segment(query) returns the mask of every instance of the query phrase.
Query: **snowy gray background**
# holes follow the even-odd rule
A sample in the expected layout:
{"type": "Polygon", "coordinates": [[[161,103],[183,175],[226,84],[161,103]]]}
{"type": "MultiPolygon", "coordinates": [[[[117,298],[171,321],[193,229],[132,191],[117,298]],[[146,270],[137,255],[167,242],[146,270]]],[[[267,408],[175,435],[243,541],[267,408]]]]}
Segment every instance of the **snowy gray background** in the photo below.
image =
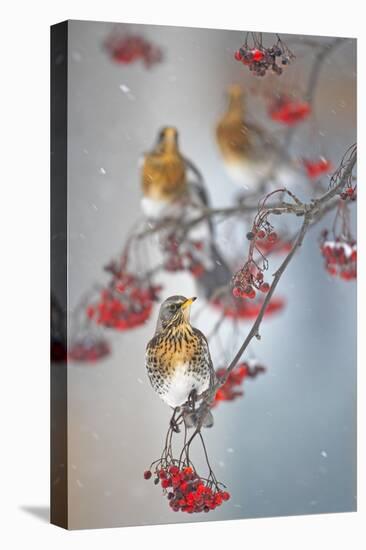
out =
{"type": "MultiPolygon", "coordinates": [[[[317,243],[320,228],[331,224],[332,216],[310,232],[301,251],[281,281],[278,291],[289,302],[285,312],[263,323],[261,341],[253,344],[251,351],[268,369],[266,374],[245,384],[245,397],[233,403],[223,403],[215,412],[215,428],[205,434],[210,457],[218,478],[226,483],[233,498],[219,509],[206,515],[172,514],[159,488],[141,478],[144,470],[160,453],[170,412],[151,389],[144,370],[144,346],[153,333],[157,312],[144,327],[127,333],[107,332],[113,346],[112,356],[94,365],[68,364],[69,495],[69,523],[71,528],[89,528],[346,511],[356,510],[356,284],[331,279],[324,270],[317,243]]],[[[236,81],[248,88],[263,86],[270,93],[268,81],[256,79],[233,58],[233,51],[243,42],[244,32],[117,24],[118,28],[142,34],[163,48],[165,61],[148,71],[140,62],[130,66],[113,64],[101,45],[116,24],[71,21],[69,27],[68,166],[69,197],[69,305],[73,309],[83,293],[97,281],[107,281],[101,267],[120,252],[128,229],[140,214],[139,156],[151,147],[160,127],[173,124],[179,129],[181,149],[202,170],[214,205],[229,204],[237,190],[225,174],[214,140],[214,125],[225,107],[225,86],[236,81]]],[[[306,123],[293,144],[302,155],[328,154],[335,164],[348,146],[355,142],[356,110],[355,40],[339,47],[325,64],[316,98],[316,130],[306,123]]],[[[304,87],[312,53],[304,47],[293,44],[299,60],[276,82],[298,87],[299,94],[304,87]]],[[[167,277],[163,295],[195,293],[193,283],[187,276],[167,277]]],[[[254,121],[264,118],[264,97],[258,97],[248,111],[254,121]]],[[[212,311],[199,318],[199,327],[207,333],[215,320],[212,311]]],[[[229,226],[221,231],[223,247],[231,239],[229,226]]],[[[251,325],[245,322],[240,328],[243,337],[251,325]]],[[[274,35],[265,35],[265,43],[272,44],[274,35]]],[[[194,463],[203,465],[198,452],[194,463]]]]}

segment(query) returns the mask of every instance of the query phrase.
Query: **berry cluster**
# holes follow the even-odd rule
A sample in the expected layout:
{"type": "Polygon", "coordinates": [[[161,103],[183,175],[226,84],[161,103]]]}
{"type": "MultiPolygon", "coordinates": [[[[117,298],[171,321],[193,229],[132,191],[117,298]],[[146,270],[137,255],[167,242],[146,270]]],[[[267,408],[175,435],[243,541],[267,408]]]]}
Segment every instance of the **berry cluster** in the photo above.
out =
{"type": "MultiPolygon", "coordinates": [[[[251,364],[247,363],[242,363],[236,366],[230,373],[225,383],[217,390],[212,407],[216,406],[220,401],[232,401],[242,396],[244,392],[236,388],[241,386],[246,377],[255,378],[260,373],[265,372],[265,367],[256,363],[251,362],[251,364]]],[[[219,379],[226,375],[226,368],[220,368],[216,370],[217,379],[219,379]]]]}
{"type": "Polygon", "coordinates": [[[340,198],[343,200],[350,200],[355,201],[357,198],[357,187],[347,186],[345,190],[340,194],[340,198]]]}
{"type": "MultiPolygon", "coordinates": [[[[171,465],[167,467],[161,467],[156,469],[154,483],[156,484],[160,483],[169,501],[169,505],[174,512],[182,511],[188,513],[193,513],[208,512],[215,509],[230,498],[230,494],[226,491],[220,490],[219,485],[216,481],[211,481],[200,478],[196,472],[189,466],[181,468],[175,465],[171,465]]],[[[153,475],[150,469],[144,472],[144,479],[150,479],[153,475]]]]}
{"type": "Polygon", "coordinates": [[[274,241],[272,236],[269,240],[268,237],[266,239],[262,239],[256,243],[256,248],[262,253],[260,254],[266,255],[272,253],[281,254],[285,254],[291,251],[292,247],[291,242],[278,238],[274,241]]]}
{"type": "Polygon", "coordinates": [[[355,187],[347,187],[347,189],[340,194],[341,199],[345,201],[345,200],[349,199],[347,200],[355,201],[357,198],[357,188],[355,187]]]}
{"type": "Polygon", "coordinates": [[[254,299],[256,295],[256,289],[264,293],[268,292],[271,286],[263,280],[264,278],[263,272],[251,259],[233,276],[232,283],[233,288],[232,293],[235,298],[245,298],[254,299]]]}
{"type": "Polygon", "coordinates": [[[195,277],[199,278],[204,274],[205,268],[200,259],[204,245],[202,241],[194,241],[186,239],[185,241],[181,243],[177,240],[176,235],[173,233],[166,237],[163,246],[163,250],[167,256],[164,266],[165,270],[172,272],[183,271],[188,270],[195,277]]]}
{"type": "MultiPolygon", "coordinates": [[[[232,295],[228,297],[226,296],[218,297],[211,301],[211,304],[221,312],[226,318],[238,320],[244,320],[255,319],[258,315],[262,306],[263,300],[257,299],[259,300],[251,301],[233,298],[232,295]]],[[[266,308],[264,315],[265,317],[283,310],[285,303],[283,299],[279,297],[272,297],[266,308]]]]}
{"type": "Polygon", "coordinates": [[[148,68],[162,60],[162,53],[160,49],[140,36],[134,35],[118,35],[114,34],[105,41],[105,47],[113,61],[122,64],[130,64],[141,59],[146,67],[148,68]]]}
{"type": "Polygon", "coordinates": [[[256,290],[266,293],[270,290],[270,285],[264,281],[264,276],[263,272],[266,267],[266,262],[263,263],[263,268],[260,268],[258,264],[252,258],[253,251],[256,247],[257,241],[261,241],[264,239],[271,245],[275,244],[278,238],[272,227],[267,221],[263,221],[260,227],[254,226],[254,230],[249,232],[247,235],[248,240],[251,241],[250,256],[248,260],[241,269],[234,274],[232,281],[232,293],[235,298],[245,298],[254,299],[256,295],[256,290]]]}
{"type": "Polygon", "coordinates": [[[74,342],[69,350],[68,355],[69,358],[75,361],[85,362],[90,361],[96,361],[105,357],[109,355],[111,351],[108,342],[101,338],[94,338],[86,337],[81,339],[74,342]]]}
{"type": "Polygon", "coordinates": [[[306,119],[310,115],[311,109],[309,102],[297,100],[292,100],[285,95],[280,95],[271,105],[269,111],[269,115],[272,120],[290,126],[294,125],[306,119]]]}
{"type": "Polygon", "coordinates": [[[247,38],[243,45],[235,52],[234,56],[236,60],[247,66],[252,73],[257,76],[265,76],[268,70],[270,70],[277,75],[281,75],[283,71],[283,67],[289,64],[295,57],[283,42],[279,38],[276,44],[269,48],[264,47],[262,43],[255,38],[252,46],[249,45],[247,38]]]}
{"type": "MultiPolygon", "coordinates": [[[[142,325],[150,316],[154,301],[158,300],[158,293],[162,287],[153,286],[149,282],[127,273],[119,273],[113,277],[109,286],[101,291],[99,301],[87,307],[87,314],[89,318],[102,325],[124,331],[142,325]]],[[[109,266],[108,270],[113,271],[113,266],[109,266]]]]}
{"type": "Polygon", "coordinates": [[[325,174],[329,173],[332,168],[332,163],[324,157],[320,157],[320,159],[316,161],[311,161],[307,159],[303,159],[303,163],[307,176],[312,180],[316,179],[325,174]]]}
{"type": "Polygon", "coordinates": [[[344,201],[355,201],[357,198],[357,183],[355,182],[356,178],[353,174],[352,171],[348,171],[349,165],[352,161],[357,151],[357,146],[353,145],[347,150],[342,159],[340,164],[333,174],[330,180],[329,185],[329,189],[333,188],[338,185],[341,180],[345,182],[342,190],[340,193],[340,198],[344,201]]]}
{"type": "Polygon", "coordinates": [[[322,254],[325,259],[325,268],[330,275],[339,277],[344,280],[353,280],[357,278],[357,246],[355,241],[351,240],[342,240],[338,238],[334,240],[329,240],[325,237],[321,243],[321,250],[322,254]]]}
{"type": "Polygon", "coordinates": [[[268,268],[268,261],[261,249],[261,242],[264,248],[272,248],[278,242],[278,237],[272,225],[268,220],[269,212],[265,207],[266,201],[273,195],[279,193],[283,193],[285,189],[278,189],[267,194],[260,204],[258,211],[254,219],[251,231],[247,232],[247,238],[250,242],[247,258],[243,266],[233,275],[231,283],[232,289],[232,294],[235,299],[242,298],[248,298],[252,301],[256,296],[258,291],[265,294],[270,291],[270,284],[264,281],[264,273],[268,268]],[[255,260],[256,253],[260,256],[255,260]]]}

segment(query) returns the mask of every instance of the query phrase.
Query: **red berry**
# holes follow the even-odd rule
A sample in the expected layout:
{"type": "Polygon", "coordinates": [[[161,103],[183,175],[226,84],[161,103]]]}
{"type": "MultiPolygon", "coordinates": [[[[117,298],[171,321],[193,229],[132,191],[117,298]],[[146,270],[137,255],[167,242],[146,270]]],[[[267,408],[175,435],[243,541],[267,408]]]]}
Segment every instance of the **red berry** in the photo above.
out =
{"type": "Polygon", "coordinates": [[[257,49],[253,49],[252,51],[252,55],[253,61],[257,61],[257,62],[262,60],[264,56],[263,52],[257,49]]]}
{"type": "Polygon", "coordinates": [[[261,231],[260,229],[257,233],[257,238],[261,239],[265,237],[266,234],[265,231],[261,229],[261,231]]]}
{"type": "Polygon", "coordinates": [[[248,298],[253,299],[256,295],[256,293],[254,289],[252,288],[250,292],[246,295],[248,295],[248,298]]]}
{"type": "Polygon", "coordinates": [[[174,475],[171,480],[173,487],[178,487],[180,483],[181,479],[180,480],[180,476],[176,475],[174,475]]]}
{"type": "Polygon", "coordinates": [[[144,474],[144,479],[147,480],[151,478],[152,474],[152,472],[148,470],[149,471],[145,471],[144,474]]]}
{"type": "Polygon", "coordinates": [[[198,277],[198,278],[202,276],[203,275],[205,270],[203,266],[202,265],[197,263],[197,264],[191,266],[190,270],[193,276],[198,277]]]}
{"type": "Polygon", "coordinates": [[[222,503],[223,498],[221,494],[219,493],[218,492],[215,496],[215,502],[217,505],[221,505],[222,503]]]}
{"type": "Polygon", "coordinates": [[[87,311],[87,315],[90,319],[91,318],[94,316],[95,310],[93,306],[88,306],[87,311]]]}
{"type": "Polygon", "coordinates": [[[239,298],[241,295],[241,291],[239,287],[234,287],[232,293],[234,297],[239,298]]]}
{"type": "Polygon", "coordinates": [[[226,491],[225,491],[221,493],[222,498],[225,502],[226,501],[230,499],[230,494],[226,491]]]}
{"type": "Polygon", "coordinates": [[[274,232],[272,232],[268,235],[267,240],[272,243],[273,243],[277,241],[277,234],[274,232]]]}
{"type": "Polygon", "coordinates": [[[237,50],[236,52],[235,50],[234,58],[235,56],[235,60],[240,61],[242,60],[242,58],[241,54],[239,50],[237,50]]]}
{"type": "Polygon", "coordinates": [[[262,283],[259,288],[259,290],[265,293],[267,293],[269,291],[270,287],[271,286],[267,283],[262,283]]]}
{"type": "Polygon", "coordinates": [[[180,488],[183,493],[187,491],[188,487],[188,483],[184,481],[185,482],[181,483],[180,488]]]}

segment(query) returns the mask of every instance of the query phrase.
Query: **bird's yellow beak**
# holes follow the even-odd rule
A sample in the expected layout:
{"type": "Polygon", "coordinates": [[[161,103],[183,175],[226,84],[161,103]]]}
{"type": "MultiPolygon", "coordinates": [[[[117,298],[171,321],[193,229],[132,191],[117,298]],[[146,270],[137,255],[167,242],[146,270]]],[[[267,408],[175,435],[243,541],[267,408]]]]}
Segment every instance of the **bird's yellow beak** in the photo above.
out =
{"type": "Polygon", "coordinates": [[[183,309],[183,310],[187,308],[198,298],[195,297],[193,297],[188,299],[181,305],[181,309],[183,309]]]}

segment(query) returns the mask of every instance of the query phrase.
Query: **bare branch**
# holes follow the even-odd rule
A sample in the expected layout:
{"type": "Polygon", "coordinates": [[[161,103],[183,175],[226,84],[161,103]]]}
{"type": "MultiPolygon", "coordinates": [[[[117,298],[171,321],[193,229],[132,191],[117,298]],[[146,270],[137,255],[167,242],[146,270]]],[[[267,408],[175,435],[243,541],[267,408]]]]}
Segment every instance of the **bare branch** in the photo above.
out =
{"type": "Polygon", "coordinates": [[[332,42],[328,43],[321,47],[316,57],[310,73],[307,89],[304,98],[308,103],[312,104],[314,97],[315,90],[317,85],[321,69],[323,64],[325,60],[334,50],[337,47],[346,41],[348,39],[337,37],[332,42]]]}

